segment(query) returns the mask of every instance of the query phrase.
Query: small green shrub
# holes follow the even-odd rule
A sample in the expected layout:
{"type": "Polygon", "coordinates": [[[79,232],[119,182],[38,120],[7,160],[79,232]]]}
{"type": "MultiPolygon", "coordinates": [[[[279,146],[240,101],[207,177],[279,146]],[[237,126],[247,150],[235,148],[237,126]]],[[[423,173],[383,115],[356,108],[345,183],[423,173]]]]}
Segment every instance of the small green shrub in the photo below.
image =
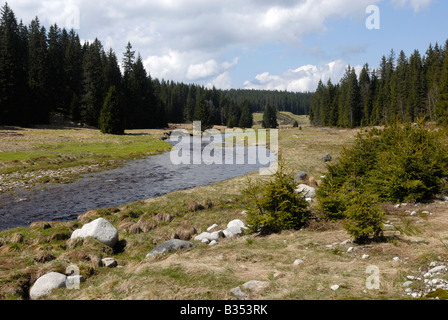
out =
{"type": "Polygon", "coordinates": [[[374,129],[358,134],[353,146],[343,150],[337,162],[327,164],[328,173],[324,179],[317,193],[321,209],[324,215],[330,217],[339,216],[343,217],[342,211],[346,205],[346,199],[350,199],[357,192],[368,192],[377,196],[381,202],[414,202],[429,200],[446,189],[446,182],[445,178],[448,174],[448,149],[446,141],[446,136],[442,130],[427,129],[422,123],[417,126],[394,124],[382,130],[374,129]]]}
{"type": "Polygon", "coordinates": [[[344,228],[349,235],[353,236],[355,241],[359,243],[366,242],[370,237],[379,238],[383,228],[383,223],[385,218],[385,214],[382,210],[375,196],[370,195],[366,193],[360,193],[355,196],[352,201],[352,204],[347,207],[346,212],[346,219],[344,223],[344,228]]]}
{"type": "Polygon", "coordinates": [[[260,234],[267,234],[279,232],[282,230],[298,230],[305,226],[311,217],[311,213],[308,209],[308,204],[303,195],[295,192],[294,174],[290,173],[285,173],[283,164],[279,164],[279,169],[269,180],[262,183],[254,184],[249,180],[249,186],[244,192],[249,198],[249,202],[246,208],[247,212],[247,218],[246,222],[249,228],[253,232],[260,232],[260,234]]]}
{"type": "Polygon", "coordinates": [[[297,120],[295,120],[293,124],[294,129],[295,128],[299,127],[299,124],[297,120]]]}

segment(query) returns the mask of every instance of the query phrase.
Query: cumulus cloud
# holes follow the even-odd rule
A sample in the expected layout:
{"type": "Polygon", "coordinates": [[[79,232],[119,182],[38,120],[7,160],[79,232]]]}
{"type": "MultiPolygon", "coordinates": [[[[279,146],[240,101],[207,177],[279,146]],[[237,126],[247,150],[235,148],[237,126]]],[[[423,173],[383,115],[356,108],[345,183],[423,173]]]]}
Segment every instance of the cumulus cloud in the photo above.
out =
{"type": "MultiPolygon", "coordinates": [[[[268,72],[266,72],[256,75],[254,80],[250,81],[245,81],[244,86],[247,89],[259,89],[285,91],[300,92],[314,91],[319,81],[327,82],[330,78],[334,83],[338,82],[345,72],[347,65],[343,60],[337,60],[320,66],[312,65],[307,65],[301,66],[293,70],[289,70],[279,75],[272,75],[268,72]]],[[[355,70],[359,73],[362,68],[361,66],[354,66],[355,70]]]]}

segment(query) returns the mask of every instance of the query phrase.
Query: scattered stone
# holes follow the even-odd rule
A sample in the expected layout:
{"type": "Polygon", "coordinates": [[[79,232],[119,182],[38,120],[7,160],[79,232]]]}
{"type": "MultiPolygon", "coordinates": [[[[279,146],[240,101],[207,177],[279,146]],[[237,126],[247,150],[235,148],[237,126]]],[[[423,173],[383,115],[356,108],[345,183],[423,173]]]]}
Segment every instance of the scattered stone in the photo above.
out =
{"type": "Polygon", "coordinates": [[[227,224],[227,228],[237,227],[238,228],[243,229],[247,229],[247,228],[244,223],[244,222],[238,219],[236,219],[231,221],[227,224]]]}
{"type": "Polygon", "coordinates": [[[112,224],[103,218],[99,218],[87,224],[86,224],[80,229],[74,231],[71,236],[71,240],[79,238],[93,237],[94,238],[111,247],[114,247],[118,240],[118,232],[116,228],[112,224]]]}
{"type": "Polygon", "coordinates": [[[247,298],[247,294],[243,292],[242,291],[240,287],[238,286],[239,287],[232,288],[230,291],[230,293],[234,295],[237,298],[241,300],[243,300],[247,298]]]}
{"type": "Polygon", "coordinates": [[[354,251],[354,247],[349,247],[347,250],[348,253],[350,253],[354,251]]]}
{"type": "Polygon", "coordinates": [[[255,280],[252,280],[247,282],[242,285],[242,288],[245,289],[250,290],[248,291],[258,292],[266,288],[269,284],[268,282],[255,280]]]}
{"type": "Polygon", "coordinates": [[[400,258],[398,257],[394,257],[393,260],[394,261],[398,262],[399,260],[400,262],[400,258]]]}
{"type": "Polygon", "coordinates": [[[326,155],[322,157],[322,161],[327,162],[331,161],[332,159],[331,155],[330,154],[326,154],[326,155]]]}
{"type": "Polygon", "coordinates": [[[207,231],[209,231],[214,228],[219,226],[216,224],[214,224],[207,228],[207,231]]]}
{"type": "Polygon", "coordinates": [[[81,275],[72,275],[66,277],[66,287],[69,289],[77,288],[76,285],[78,285],[81,283],[86,281],[84,277],[81,275]]]}
{"type": "Polygon", "coordinates": [[[395,208],[400,208],[401,205],[399,204],[394,205],[395,208]]]}
{"type": "Polygon", "coordinates": [[[447,267],[443,266],[438,266],[436,267],[435,267],[429,270],[428,273],[433,274],[431,275],[446,271],[447,269],[447,267]]]}
{"type": "Polygon", "coordinates": [[[50,272],[38,278],[32,287],[30,291],[30,298],[33,300],[41,298],[49,295],[53,289],[61,288],[66,287],[66,279],[67,277],[63,274],[55,272],[50,272]]]}
{"type": "Polygon", "coordinates": [[[335,291],[339,289],[339,285],[334,285],[330,287],[333,291],[335,291]]]}
{"type": "Polygon", "coordinates": [[[300,259],[296,259],[298,260],[295,260],[293,264],[296,265],[302,264],[304,261],[300,259]]]}
{"type": "Polygon", "coordinates": [[[210,242],[207,238],[203,238],[201,242],[204,243],[208,244],[210,242]]]}
{"type": "Polygon", "coordinates": [[[302,181],[305,181],[308,176],[306,172],[302,171],[300,172],[296,174],[295,173],[294,182],[297,183],[298,183],[302,181]]]}
{"type": "Polygon", "coordinates": [[[218,242],[216,240],[212,240],[211,242],[210,240],[209,246],[212,246],[217,245],[218,242]]]}
{"type": "Polygon", "coordinates": [[[194,244],[190,242],[182,240],[177,239],[173,239],[165,242],[157,246],[145,256],[148,257],[157,254],[161,254],[180,250],[186,248],[194,247],[194,244]]]}
{"type": "Polygon", "coordinates": [[[412,216],[418,215],[417,214],[417,212],[415,211],[413,211],[409,214],[412,216]]]}
{"type": "Polygon", "coordinates": [[[413,284],[413,281],[405,281],[407,282],[403,283],[402,287],[406,287],[406,288],[413,284]]]}
{"type": "Polygon", "coordinates": [[[110,258],[110,257],[108,258],[103,258],[101,261],[103,266],[105,267],[112,268],[116,267],[118,263],[117,262],[114,258],[110,258]]]}
{"type": "Polygon", "coordinates": [[[314,187],[309,186],[305,184],[300,184],[296,187],[295,192],[298,193],[302,193],[305,197],[310,198],[315,198],[316,196],[316,191],[314,187]]]}
{"type": "Polygon", "coordinates": [[[362,257],[362,259],[368,259],[370,256],[368,254],[364,254],[362,257]]]}

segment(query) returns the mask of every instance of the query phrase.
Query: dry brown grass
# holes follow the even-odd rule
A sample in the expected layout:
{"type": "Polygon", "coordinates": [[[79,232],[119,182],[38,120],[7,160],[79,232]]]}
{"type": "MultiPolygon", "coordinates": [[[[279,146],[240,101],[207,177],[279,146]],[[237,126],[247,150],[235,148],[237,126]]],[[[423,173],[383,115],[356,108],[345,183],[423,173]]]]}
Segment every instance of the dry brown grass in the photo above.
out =
{"type": "MultiPolygon", "coordinates": [[[[284,300],[311,299],[400,299],[407,298],[402,287],[407,275],[416,275],[432,261],[448,259],[448,204],[436,201],[432,203],[419,205],[409,204],[396,209],[391,203],[384,206],[390,220],[407,227],[400,236],[387,242],[358,245],[345,241],[350,239],[340,224],[314,220],[306,229],[299,231],[288,231],[263,237],[248,235],[233,240],[223,239],[216,247],[197,242],[195,248],[149,258],[144,257],[154,246],[171,238],[177,232],[186,232],[190,237],[194,227],[198,234],[214,223],[224,227],[232,219],[246,220],[242,213],[244,199],[241,192],[247,185],[247,177],[239,177],[208,186],[198,187],[127,205],[112,211],[106,218],[112,220],[117,227],[121,224],[128,224],[127,229],[119,232],[124,246],[122,251],[116,252],[107,251],[95,242],[56,250],[45,247],[56,259],[37,266],[26,259],[35,250],[25,248],[29,237],[24,230],[23,243],[14,244],[8,241],[16,232],[8,233],[4,244],[0,246],[0,276],[7,280],[15,272],[35,279],[37,273],[59,267],[64,257],[71,262],[79,261],[94,269],[85,283],[81,283],[81,290],[56,290],[50,299],[234,299],[229,290],[250,280],[268,281],[269,285],[265,290],[251,295],[250,299],[280,299],[284,300]],[[380,290],[370,290],[366,289],[366,267],[376,265],[380,271],[380,290]],[[119,266],[114,269],[95,267],[91,258],[107,256],[114,256],[119,262],[119,266]],[[188,210],[187,205],[193,201],[199,204],[213,203],[198,211],[188,210]],[[128,232],[130,227],[137,224],[143,232],[135,234],[128,232]],[[139,217],[133,217],[131,212],[145,212],[139,217]],[[336,284],[341,286],[336,292],[329,288],[336,284]],[[406,210],[419,212],[411,217],[406,210]],[[420,213],[426,210],[433,214],[426,216],[420,213]],[[298,258],[304,261],[298,265],[293,264],[298,258]],[[346,252],[350,246],[356,249],[352,252],[346,252]],[[361,259],[364,254],[370,255],[369,259],[361,259]],[[399,257],[400,261],[394,261],[393,257],[399,257]]],[[[330,152],[333,158],[337,157],[343,146],[352,142],[357,130],[326,129],[303,126],[303,130],[289,129],[280,131],[280,146],[288,167],[295,172],[304,171],[317,178],[326,171],[321,157],[330,152]]],[[[13,281],[0,284],[12,295],[21,288],[13,281]]],[[[50,232],[52,228],[43,230],[43,225],[36,225],[32,232],[50,232]]],[[[88,221],[98,213],[92,212],[83,216],[82,221],[88,221]]],[[[254,180],[269,178],[254,173],[249,175],[254,180]]]]}

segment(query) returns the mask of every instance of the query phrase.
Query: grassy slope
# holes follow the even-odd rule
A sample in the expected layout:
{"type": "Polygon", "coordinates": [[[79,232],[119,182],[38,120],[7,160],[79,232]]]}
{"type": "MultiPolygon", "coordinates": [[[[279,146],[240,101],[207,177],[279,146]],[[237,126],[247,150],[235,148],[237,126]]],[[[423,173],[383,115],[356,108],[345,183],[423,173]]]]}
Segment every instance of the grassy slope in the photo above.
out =
{"type": "MultiPolygon", "coordinates": [[[[409,236],[403,236],[391,242],[357,246],[350,243],[343,245],[339,244],[349,238],[339,224],[316,223],[303,230],[294,232],[288,231],[265,237],[246,236],[233,240],[225,240],[212,247],[198,242],[196,248],[146,259],[145,255],[156,245],[171,238],[176,229],[187,220],[200,233],[215,222],[223,227],[232,219],[245,219],[241,213],[246,202],[241,192],[246,185],[247,177],[239,177],[208,186],[175,192],[161,197],[137,202],[122,207],[90,211],[88,221],[101,216],[112,222],[120,230],[120,247],[114,252],[94,241],[86,241],[83,246],[70,246],[67,239],[73,230],[82,226],[81,222],[60,223],[45,231],[42,227],[11,229],[0,233],[0,297],[9,299],[20,298],[21,293],[41,275],[49,271],[63,272],[68,265],[76,264],[87,279],[80,290],[56,289],[48,299],[235,299],[228,290],[250,280],[269,281],[269,288],[249,298],[258,299],[404,299],[402,284],[408,275],[417,275],[421,266],[427,266],[430,262],[447,256],[448,214],[445,204],[435,203],[417,208],[434,212],[432,216],[407,217],[421,232],[414,236],[425,242],[413,242],[409,236]],[[173,219],[169,222],[159,221],[154,229],[146,233],[132,234],[125,231],[126,227],[140,219],[157,220],[157,213],[168,213],[173,219]],[[381,276],[380,290],[366,290],[366,268],[370,265],[379,266],[381,276]],[[98,267],[95,260],[111,255],[117,259],[120,267],[112,269],[98,267]],[[205,204],[208,200],[214,204],[210,209],[193,212],[186,205],[193,200],[205,204]],[[43,264],[33,259],[40,251],[51,254],[56,258],[43,264]],[[329,288],[337,283],[341,288],[335,292],[329,288]],[[349,246],[357,247],[353,253],[346,253],[349,246]],[[304,263],[294,266],[295,259],[302,259],[304,263]],[[400,256],[401,262],[392,261],[394,256],[400,256]],[[364,253],[371,257],[366,260],[361,258],[364,253]]],[[[317,178],[326,171],[320,158],[328,152],[336,157],[342,146],[353,141],[356,130],[322,129],[305,126],[303,130],[289,129],[280,131],[280,148],[289,168],[295,171],[305,170],[317,178]]],[[[414,209],[410,205],[399,210],[389,206],[391,218],[402,219],[405,209],[414,209]]],[[[252,179],[267,179],[255,173],[250,175],[252,179]]]]}
{"type": "Polygon", "coordinates": [[[58,129],[28,129],[8,127],[0,129],[0,180],[2,184],[0,192],[4,192],[12,189],[16,186],[20,187],[49,182],[69,182],[84,173],[108,169],[115,167],[126,160],[168,151],[172,147],[169,143],[159,140],[162,135],[162,130],[153,130],[150,135],[149,130],[129,130],[124,136],[104,135],[97,130],[84,128],[58,129]]]}

